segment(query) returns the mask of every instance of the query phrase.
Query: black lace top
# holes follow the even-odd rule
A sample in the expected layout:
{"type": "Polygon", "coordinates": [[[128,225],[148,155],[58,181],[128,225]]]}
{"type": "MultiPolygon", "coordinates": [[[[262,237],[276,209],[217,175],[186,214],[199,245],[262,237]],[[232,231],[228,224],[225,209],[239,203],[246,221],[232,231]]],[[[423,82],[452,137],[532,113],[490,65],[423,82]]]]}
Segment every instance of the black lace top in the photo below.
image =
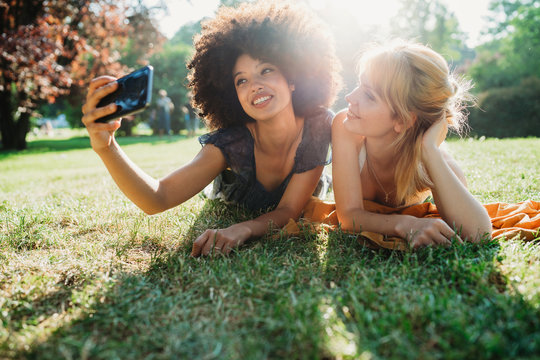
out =
{"type": "Polygon", "coordinates": [[[330,163],[329,147],[331,139],[331,121],[334,114],[330,111],[322,108],[312,115],[305,118],[302,139],[296,151],[295,160],[292,170],[279,186],[271,191],[267,191],[257,179],[254,152],[254,140],[248,128],[244,126],[220,129],[199,137],[200,145],[212,144],[221,150],[227,162],[228,169],[222,172],[214,181],[211,197],[220,198],[226,202],[240,204],[253,211],[273,209],[279,203],[293,174],[307,171],[321,165],[326,165],[330,163]]]}

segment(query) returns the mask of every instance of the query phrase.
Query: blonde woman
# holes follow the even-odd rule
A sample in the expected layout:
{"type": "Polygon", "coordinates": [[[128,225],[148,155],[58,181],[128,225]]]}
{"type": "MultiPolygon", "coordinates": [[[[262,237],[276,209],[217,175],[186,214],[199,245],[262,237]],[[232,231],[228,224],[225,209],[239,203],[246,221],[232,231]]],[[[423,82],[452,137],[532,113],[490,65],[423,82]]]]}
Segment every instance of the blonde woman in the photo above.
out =
{"type": "Polygon", "coordinates": [[[343,229],[356,232],[371,231],[404,238],[414,247],[429,245],[449,245],[452,238],[476,242],[491,231],[490,220],[484,208],[468,191],[463,173],[455,161],[439,146],[446,136],[448,125],[459,132],[464,125],[465,117],[461,110],[468,88],[467,84],[459,81],[452,76],[447,63],[442,56],[425,46],[402,42],[394,42],[386,46],[378,46],[365,53],[359,63],[359,84],[346,98],[350,106],[336,115],[332,127],[334,191],[338,218],[343,229]],[[408,215],[387,215],[365,211],[363,200],[369,200],[391,207],[402,207],[422,202],[431,194],[442,219],[413,217],[408,215]]]}

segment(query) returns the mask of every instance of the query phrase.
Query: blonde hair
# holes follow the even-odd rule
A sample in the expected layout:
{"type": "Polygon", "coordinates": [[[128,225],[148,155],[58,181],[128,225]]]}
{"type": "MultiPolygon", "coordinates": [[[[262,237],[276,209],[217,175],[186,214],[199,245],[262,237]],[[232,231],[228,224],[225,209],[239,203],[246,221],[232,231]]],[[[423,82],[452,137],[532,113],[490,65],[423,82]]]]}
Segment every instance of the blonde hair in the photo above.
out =
{"type": "Polygon", "coordinates": [[[386,45],[373,47],[363,54],[358,67],[358,73],[366,75],[377,93],[390,108],[393,116],[401,121],[404,129],[395,141],[395,154],[398,160],[394,175],[396,186],[396,203],[403,206],[407,200],[428,189],[432,184],[421,160],[421,147],[423,134],[434,122],[446,118],[449,127],[459,134],[463,132],[466,120],[465,103],[473,98],[467,93],[471,86],[469,82],[451,73],[447,62],[441,55],[424,45],[396,40],[386,45]]]}

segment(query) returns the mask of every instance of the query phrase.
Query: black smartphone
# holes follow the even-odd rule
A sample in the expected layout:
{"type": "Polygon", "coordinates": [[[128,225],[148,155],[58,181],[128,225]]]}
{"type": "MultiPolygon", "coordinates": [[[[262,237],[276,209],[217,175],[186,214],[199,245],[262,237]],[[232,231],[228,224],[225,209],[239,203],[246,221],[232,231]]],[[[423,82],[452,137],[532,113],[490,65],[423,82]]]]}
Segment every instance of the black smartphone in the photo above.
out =
{"type": "Polygon", "coordinates": [[[102,107],[114,102],[117,106],[117,111],[96,120],[96,122],[104,122],[124,116],[140,112],[144,110],[150,105],[152,92],[153,72],[153,67],[149,65],[135,71],[117,80],[118,86],[117,90],[101,99],[96,107],[102,107]]]}

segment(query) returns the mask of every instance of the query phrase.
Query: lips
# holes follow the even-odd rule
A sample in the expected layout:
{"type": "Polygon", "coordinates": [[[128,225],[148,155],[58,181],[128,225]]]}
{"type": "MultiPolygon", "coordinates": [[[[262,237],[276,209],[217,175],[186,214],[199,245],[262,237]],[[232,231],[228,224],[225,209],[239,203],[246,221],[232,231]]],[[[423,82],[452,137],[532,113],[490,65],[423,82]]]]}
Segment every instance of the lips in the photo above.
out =
{"type": "Polygon", "coordinates": [[[348,107],[347,118],[351,119],[349,118],[360,118],[360,116],[355,113],[349,108],[348,107]]]}
{"type": "Polygon", "coordinates": [[[272,95],[268,94],[260,93],[255,96],[252,101],[252,105],[253,105],[257,107],[262,107],[266,105],[273,97],[272,95]]]}

